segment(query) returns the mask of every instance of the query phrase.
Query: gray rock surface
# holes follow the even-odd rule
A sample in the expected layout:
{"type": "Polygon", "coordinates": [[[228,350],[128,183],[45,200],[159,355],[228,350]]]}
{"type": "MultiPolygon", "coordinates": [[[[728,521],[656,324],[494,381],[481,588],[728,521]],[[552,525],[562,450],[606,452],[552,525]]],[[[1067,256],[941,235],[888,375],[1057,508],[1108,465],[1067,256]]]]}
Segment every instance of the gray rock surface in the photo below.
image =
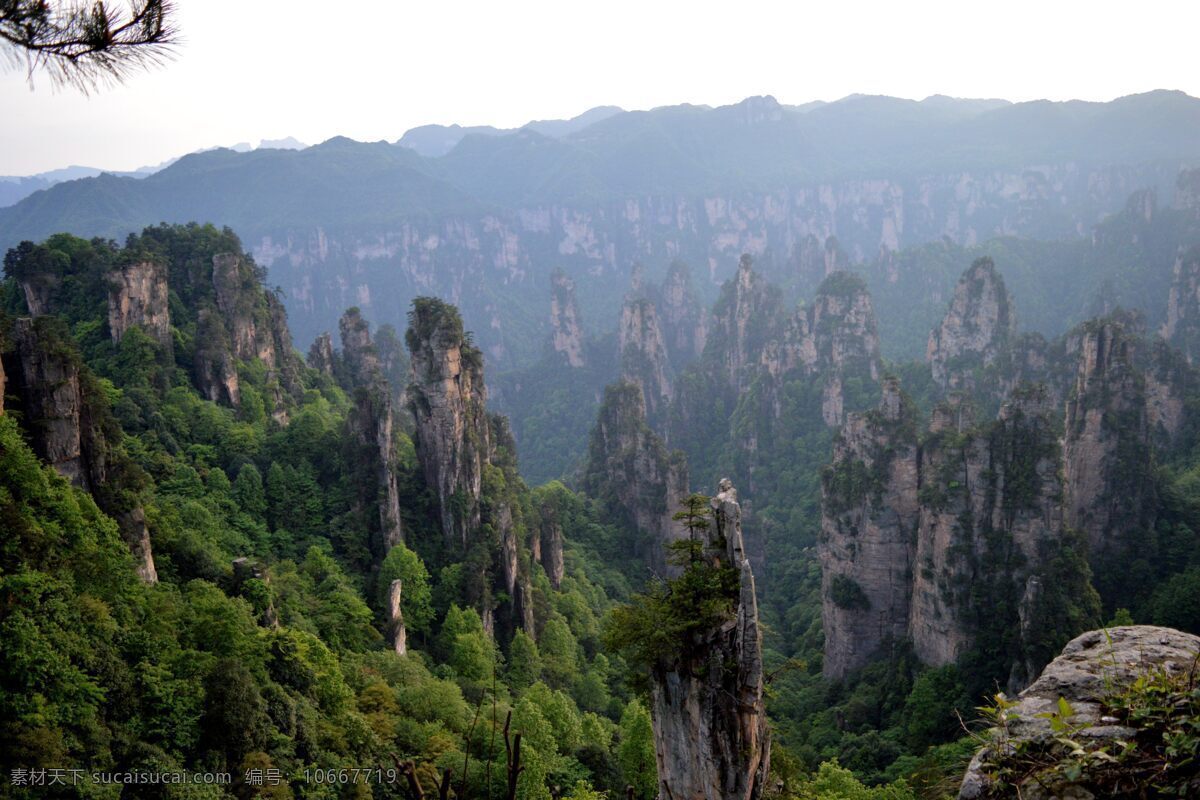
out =
{"type": "Polygon", "coordinates": [[[930,333],[926,356],[936,382],[943,390],[972,388],[973,370],[990,366],[1004,353],[1015,333],[1016,325],[1011,298],[992,260],[985,257],[977,260],[962,275],[957,285],[949,308],[939,327],[930,333]]]}
{"type": "Polygon", "coordinates": [[[711,630],[701,632],[683,653],[655,666],[652,677],[651,697],[656,756],[661,800],[758,800],[765,792],[770,760],[770,733],[765,712],[761,638],[752,570],[744,551],[738,495],[728,480],[722,480],[712,503],[714,522],[708,533],[710,546],[724,542],[724,551],[717,557],[738,570],[740,577],[737,604],[732,617],[711,630]]]}
{"type": "MultiPolygon", "coordinates": [[[[1038,715],[1055,712],[1060,697],[1069,702],[1075,714],[1069,721],[1074,726],[1086,726],[1078,735],[1107,740],[1130,739],[1136,732],[1132,729],[1111,723],[1101,716],[1101,702],[1105,696],[1126,686],[1139,676],[1156,668],[1180,673],[1194,669],[1200,650],[1200,637],[1167,628],[1148,626],[1124,626],[1083,633],[1066,645],[1061,654],[1047,665],[1037,679],[1017,697],[1013,720],[1008,726],[1009,745],[1024,740],[1036,740],[1051,735],[1050,721],[1038,715]]],[[[980,750],[973,759],[963,779],[958,797],[962,800],[974,800],[985,795],[990,785],[987,769],[998,752],[1004,752],[1003,744],[994,744],[980,750]]],[[[1066,797],[1092,798],[1093,794],[1084,789],[1071,793],[1073,786],[1052,795],[1032,785],[1022,796],[1035,798],[1066,797]]]]}
{"type": "Polygon", "coordinates": [[[167,270],[156,262],[139,262],[126,265],[108,273],[108,320],[110,332],[114,341],[118,343],[132,326],[139,326],[162,347],[170,348],[172,343],[168,302],[167,270]]]}
{"type": "Polygon", "coordinates": [[[584,341],[575,292],[575,283],[560,269],[551,273],[551,287],[552,291],[551,314],[552,347],[555,352],[562,355],[569,367],[576,368],[585,366],[584,341]]]}

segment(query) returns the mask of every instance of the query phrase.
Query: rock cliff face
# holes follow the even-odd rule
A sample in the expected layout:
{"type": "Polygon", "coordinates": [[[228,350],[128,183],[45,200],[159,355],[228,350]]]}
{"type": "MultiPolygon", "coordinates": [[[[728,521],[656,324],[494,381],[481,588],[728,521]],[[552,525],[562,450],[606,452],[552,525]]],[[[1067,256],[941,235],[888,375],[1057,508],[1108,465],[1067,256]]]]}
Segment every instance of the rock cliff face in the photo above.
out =
{"type": "Polygon", "coordinates": [[[671,400],[672,394],[666,345],[659,325],[654,304],[647,298],[629,298],[624,305],[618,331],[618,339],[622,380],[637,385],[643,393],[648,419],[659,419],[664,413],[671,400]]]}
{"type": "Polygon", "coordinates": [[[872,301],[864,283],[851,273],[834,272],[822,282],[809,314],[807,327],[813,342],[811,347],[805,346],[801,351],[815,353],[814,370],[824,376],[822,414],[827,426],[839,425],[844,417],[846,400],[843,389],[846,380],[852,377],[876,383],[880,377],[879,339],[872,301]]]}
{"type": "Polygon", "coordinates": [[[1136,343],[1123,322],[1109,318],[1086,323],[1080,334],[1079,361],[1075,387],[1067,403],[1064,440],[1067,524],[1085,535],[1100,591],[1106,594],[1106,564],[1113,564],[1136,548],[1142,533],[1152,529],[1155,499],[1151,465],[1153,461],[1145,393],[1145,382],[1134,362],[1136,343]]]}
{"type": "MultiPolygon", "coordinates": [[[[212,260],[212,277],[217,310],[226,334],[232,360],[257,360],[267,367],[272,415],[283,425],[287,422],[284,399],[284,392],[296,396],[301,390],[298,361],[293,349],[285,311],[280,300],[272,293],[263,289],[252,265],[246,262],[236,253],[216,254],[212,260]]],[[[229,391],[219,390],[214,394],[229,396],[229,391]]],[[[225,360],[223,356],[218,355],[209,362],[225,360]]],[[[224,370],[219,366],[214,372],[220,376],[224,370]]]]}
{"type": "Polygon", "coordinates": [[[710,331],[706,341],[706,353],[711,350],[714,356],[720,359],[722,372],[730,389],[740,391],[752,383],[754,370],[778,317],[778,296],[752,268],[753,260],[748,254],[742,254],[735,277],[723,286],[721,295],[713,309],[710,331]]]}
{"type": "Polygon", "coordinates": [[[215,311],[207,308],[199,311],[197,327],[197,344],[194,360],[194,383],[203,396],[210,401],[235,408],[241,405],[240,382],[235,361],[224,325],[215,311]]]}
{"type": "Polygon", "coordinates": [[[975,261],[959,280],[950,306],[940,326],[930,333],[926,356],[936,382],[943,390],[970,389],[974,384],[973,370],[992,366],[1006,350],[1015,334],[1015,320],[1010,296],[992,260],[985,257],[975,261]]]}
{"type": "Polygon", "coordinates": [[[388,609],[392,643],[394,652],[399,655],[405,655],[407,651],[407,634],[401,607],[403,583],[400,579],[393,580],[389,588],[389,598],[388,609]]]}
{"type": "Polygon", "coordinates": [[[395,469],[394,420],[391,389],[382,374],[367,324],[356,309],[350,309],[342,317],[339,326],[343,347],[342,358],[352,371],[354,409],[348,419],[350,431],[362,454],[359,464],[370,474],[360,486],[360,506],[364,508],[375,506],[378,510],[378,527],[373,530],[370,545],[373,552],[380,561],[391,547],[404,541],[404,533],[400,515],[399,492],[395,469]]]}
{"type": "Polygon", "coordinates": [[[171,348],[170,315],[169,317],[167,271],[163,266],[154,262],[131,263],[106,275],[109,287],[108,300],[108,320],[111,337],[118,343],[132,326],[139,326],[162,347],[171,348]]]}
{"type": "Polygon", "coordinates": [[[314,341],[309,350],[306,360],[308,366],[332,378],[335,372],[335,356],[333,348],[331,335],[327,332],[322,332],[314,341]]]}
{"type": "Polygon", "coordinates": [[[1173,280],[1168,299],[1166,320],[1160,332],[1162,337],[1183,352],[1189,364],[1194,364],[1200,357],[1200,245],[1179,254],[1174,265],[1173,280]]]}
{"type": "Polygon", "coordinates": [[[679,368],[701,355],[704,351],[708,326],[707,311],[700,303],[695,293],[690,268],[684,262],[675,260],[671,264],[661,286],[658,306],[660,321],[667,347],[669,362],[679,368]]]}
{"type": "Polygon", "coordinates": [[[54,300],[60,289],[62,280],[61,276],[53,272],[46,271],[32,273],[21,279],[21,286],[29,313],[35,317],[44,315],[52,312],[54,300]]]}
{"type": "MultiPolygon", "coordinates": [[[[1070,736],[1088,747],[1106,743],[1124,749],[1123,743],[1138,740],[1139,731],[1106,714],[1104,701],[1148,673],[1160,670],[1171,676],[1193,672],[1200,649],[1200,637],[1167,628],[1147,626],[1125,626],[1085,632],[1068,643],[1060,655],[1047,665],[1035,682],[1019,694],[1005,732],[995,731],[1008,747],[991,745],[980,750],[973,759],[960,786],[959,800],[989,797],[995,787],[991,776],[1000,761],[1014,749],[1056,736],[1050,717],[1059,713],[1061,699],[1067,701],[1073,713],[1068,722],[1077,731],[1070,736]]],[[[1061,770],[1013,776],[1021,784],[1010,791],[1034,800],[1058,798],[1095,798],[1108,795],[1091,782],[1086,770],[1076,775],[1061,770]]]]}
{"type": "Polygon", "coordinates": [[[90,488],[89,473],[82,453],[82,425],[83,405],[78,361],[62,352],[58,347],[51,349],[52,339],[46,334],[44,325],[32,319],[23,318],[16,321],[13,332],[15,354],[19,367],[20,393],[23,403],[23,410],[33,435],[34,448],[38,456],[76,486],[86,490],[90,488]]]}
{"type": "Polygon", "coordinates": [[[753,573],[744,552],[737,492],[727,480],[723,480],[712,502],[714,523],[709,532],[709,547],[719,551],[706,557],[736,569],[739,577],[735,609],[727,620],[696,635],[683,652],[655,666],[652,673],[651,700],[660,797],[666,800],[758,800],[765,794],[770,758],[770,736],[763,700],[764,680],[761,643],[753,573]]]}
{"type": "Polygon", "coordinates": [[[54,326],[56,320],[22,318],[15,321],[13,333],[16,392],[21,400],[23,419],[36,454],[73,484],[93,495],[99,508],[115,519],[134,557],[139,578],[150,584],[157,581],[149,531],[136,494],[137,488],[125,486],[127,476],[139,471],[120,449],[121,429],[110,421],[106,401],[97,396],[95,388],[88,389],[89,374],[73,350],[67,332],[54,326]]]}
{"type": "Polygon", "coordinates": [[[266,401],[268,410],[280,425],[288,422],[286,397],[298,397],[302,391],[299,360],[293,349],[286,313],[281,302],[273,293],[263,290],[253,265],[235,253],[216,254],[212,260],[212,282],[214,302],[199,309],[193,371],[195,386],[209,400],[234,407],[241,405],[241,388],[238,370],[238,361],[258,361],[267,370],[266,401]]]}
{"type": "Polygon", "coordinates": [[[553,588],[560,588],[564,573],[563,550],[563,531],[554,506],[547,504],[540,510],[541,520],[540,528],[531,535],[531,557],[541,564],[545,570],[553,588]]]}
{"type": "Polygon", "coordinates": [[[415,302],[406,341],[411,355],[412,382],[409,387],[409,404],[416,424],[414,440],[426,482],[437,498],[441,526],[447,540],[465,548],[470,534],[479,528],[483,466],[489,449],[489,429],[485,413],[486,391],[483,380],[482,354],[467,341],[459,315],[453,307],[436,300],[424,299],[415,302]]]}
{"type": "Polygon", "coordinates": [[[980,641],[1008,625],[1007,665],[1010,686],[1025,686],[1049,654],[1042,654],[1038,619],[1046,614],[1047,600],[1042,591],[1051,580],[1051,563],[1059,553],[1079,550],[1064,528],[1061,502],[1060,453],[1047,394],[1039,387],[1024,387],[1005,404],[996,423],[961,436],[948,433],[933,437],[921,448],[921,503],[913,565],[914,584],[908,631],[916,654],[923,662],[934,665],[952,664],[980,641]],[[997,618],[1016,612],[1002,622],[997,618]]]}
{"type": "Polygon", "coordinates": [[[415,300],[405,338],[411,355],[412,380],[407,392],[415,423],[414,443],[425,480],[438,502],[438,515],[447,544],[465,551],[482,544],[489,556],[483,561],[474,561],[479,571],[467,577],[466,594],[479,608],[486,631],[503,640],[518,628],[531,632],[535,630],[533,593],[527,558],[523,554],[523,512],[510,492],[496,488],[484,494],[484,470],[497,470],[503,477],[498,483],[509,486],[518,481],[513,436],[505,418],[487,415],[482,353],[472,346],[456,308],[434,298],[415,300]]]}
{"type": "Polygon", "coordinates": [[[575,294],[575,283],[560,269],[551,273],[551,319],[552,347],[555,352],[562,355],[569,367],[576,368],[585,366],[584,341],[575,294]]]}
{"type": "Polygon", "coordinates": [[[907,635],[909,611],[912,592],[911,569],[915,528],[917,523],[919,463],[916,438],[917,412],[894,379],[885,382],[880,407],[872,412],[851,414],[835,442],[833,466],[823,475],[821,544],[819,555],[822,567],[823,624],[826,638],[824,674],[837,678],[864,665],[886,641],[901,642],[907,635]]]}
{"type": "Polygon", "coordinates": [[[1149,185],[1171,185],[1179,162],[1151,167],[1082,168],[1078,164],[1034,165],[1012,170],[962,170],[905,178],[877,178],[816,182],[749,194],[717,191],[704,195],[647,195],[593,203],[536,203],[512,209],[435,216],[409,215],[369,229],[331,224],[301,226],[243,225],[257,262],[271,269],[284,288],[297,336],[304,340],[329,327],[345,307],[357,304],[377,323],[404,324],[400,309],[415,295],[436,294],[457,303],[492,364],[506,368],[537,360],[542,342],[534,339],[523,354],[517,348],[519,311],[471,288],[484,285],[505,287],[528,297],[549,279],[547,264],[561,265],[581,290],[615,316],[622,300],[616,285],[633,259],[659,265],[680,257],[694,266],[696,279],[717,284],[731,276],[733,259],[746,251],[758,257],[770,252],[781,269],[769,279],[785,283],[810,234],[818,249],[806,287],[815,286],[826,272],[824,245],[832,235],[851,262],[865,262],[881,252],[948,238],[967,247],[1004,234],[1055,240],[1081,235],[1106,215],[1118,210],[1131,192],[1149,185]]]}
{"type": "Polygon", "coordinates": [[[585,492],[621,513],[643,534],[641,554],[653,570],[666,572],[666,547],[670,542],[687,536],[687,530],[671,518],[688,494],[688,475],[686,462],[678,451],[669,453],[662,441],[648,426],[642,392],[635,384],[619,383],[606,387],[604,400],[591,435],[588,458],[582,482],[585,492]]]}
{"type": "MultiPolygon", "coordinates": [[[[822,417],[826,425],[836,427],[844,421],[846,410],[845,383],[852,379],[869,384],[878,383],[880,376],[879,336],[871,298],[863,282],[851,273],[833,272],[823,280],[811,305],[797,309],[786,322],[772,331],[774,337],[761,349],[760,362],[763,371],[774,381],[796,370],[804,377],[820,381],[822,396],[822,417]]],[[[771,398],[776,418],[781,412],[778,397],[771,398]]]]}
{"type": "Polygon", "coordinates": [[[918,445],[916,415],[894,381],[885,381],[880,409],[850,416],[836,442],[834,461],[822,481],[823,619],[826,633],[825,674],[836,679],[866,664],[887,645],[910,640],[919,659],[930,665],[951,664],[985,638],[1004,637],[1005,663],[992,665],[1007,672],[1010,685],[1023,686],[1047,658],[1046,644],[1062,634],[1044,621],[1054,612],[1071,619],[1053,623],[1065,628],[1098,612],[1085,576],[1057,573],[1056,559],[1081,551],[1063,524],[1061,460],[1050,397],[1041,386],[1016,389],[994,423],[974,425],[969,403],[959,398],[936,409],[931,433],[918,445]],[[1064,592],[1075,605],[1069,614],[1063,610],[1064,592]]]}

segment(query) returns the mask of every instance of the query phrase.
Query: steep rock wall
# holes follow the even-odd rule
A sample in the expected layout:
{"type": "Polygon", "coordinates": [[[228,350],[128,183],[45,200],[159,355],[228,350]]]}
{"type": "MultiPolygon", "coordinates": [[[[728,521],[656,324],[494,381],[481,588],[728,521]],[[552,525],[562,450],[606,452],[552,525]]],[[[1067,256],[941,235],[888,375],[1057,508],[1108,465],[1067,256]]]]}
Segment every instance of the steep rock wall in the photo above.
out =
{"type": "Polygon", "coordinates": [[[973,370],[991,367],[1006,350],[1015,332],[1016,323],[1012,308],[1012,300],[991,258],[980,258],[959,279],[949,308],[939,327],[930,333],[926,354],[935,382],[944,390],[971,389],[974,384],[973,370]]]}
{"type": "Polygon", "coordinates": [[[426,483],[436,494],[442,531],[447,539],[465,548],[470,533],[479,527],[483,467],[489,448],[489,430],[485,414],[486,390],[484,385],[482,355],[466,338],[460,317],[454,308],[438,301],[427,299],[415,303],[410,327],[406,337],[411,356],[412,380],[409,387],[409,403],[415,422],[414,440],[426,483]]]}
{"type": "Polygon", "coordinates": [[[643,534],[639,553],[655,571],[667,572],[666,552],[668,543],[687,536],[686,528],[671,518],[688,492],[687,464],[679,452],[668,452],[660,437],[648,427],[642,392],[635,384],[620,383],[608,386],[589,444],[589,453],[582,481],[583,491],[619,512],[643,534]]]}
{"type": "Polygon", "coordinates": [[[551,303],[551,330],[553,350],[564,358],[569,367],[578,368],[585,366],[584,341],[575,293],[575,283],[561,270],[555,270],[551,275],[552,298],[551,303]]]}
{"type": "Polygon", "coordinates": [[[172,342],[171,338],[168,299],[167,271],[161,264],[147,261],[129,264],[106,275],[109,287],[108,300],[108,320],[111,337],[118,343],[132,326],[139,326],[162,347],[170,348],[172,342]]]}
{"type": "Polygon", "coordinates": [[[721,560],[738,571],[738,593],[732,615],[714,628],[698,633],[683,652],[656,665],[652,673],[651,702],[660,795],[665,800],[757,800],[765,794],[770,758],[770,734],[765,711],[762,648],[753,573],[744,551],[737,491],[724,479],[712,501],[713,523],[709,533],[709,548],[719,548],[719,555],[707,557],[721,560]]]}

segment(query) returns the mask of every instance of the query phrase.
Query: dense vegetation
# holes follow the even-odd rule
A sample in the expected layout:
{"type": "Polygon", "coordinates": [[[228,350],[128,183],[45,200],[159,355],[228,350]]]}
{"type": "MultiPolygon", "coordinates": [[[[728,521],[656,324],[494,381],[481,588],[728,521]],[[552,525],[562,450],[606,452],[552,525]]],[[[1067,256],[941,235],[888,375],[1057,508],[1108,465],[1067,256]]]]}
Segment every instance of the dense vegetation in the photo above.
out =
{"type": "MultiPolygon", "coordinates": [[[[443,549],[409,436],[395,434],[407,545],[397,543],[380,562],[372,562],[366,537],[373,510],[357,507],[357,451],[347,430],[352,388],[305,367],[301,397],[288,401],[289,424],[279,425],[264,406],[272,378],[255,360],[238,363],[243,402],[235,409],[201,399],[189,370],[196,350],[197,309],[211,300],[211,256],[242,249],[231,232],[191,226],[151,228],[124,245],[59,236],[11,254],[1,291],[6,316],[26,311],[15,276],[47,263],[65,277],[55,305],[59,347],[80,359],[89,405],[104,410],[118,427],[108,440],[140,477],[138,495],[151,530],[159,583],[140,583],[119,530],[90,497],[38,461],[26,440],[19,398],[10,396],[0,423],[0,517],[3,521],[0,686],[3,768],[58,766],[97,771],[229,771],[238,796],[287,790],[243,783],[246,769],[279,770],[303,796],[344,796],[355,787],[316,784],[313,770],[378,767],[413,759],[426,786],[433,787],[441,768],[452,768],[458,796],[485,796],[505,780],[502,727],[508,711],[524,738],[519,797],[548,797],[550,785],[582,799],[590,790],[645,786],[653,761],[645,712],[622,685],[620,662],[602,653],[599,621],[628,584],[598,556],[618,534],[590,503],[558,484],[527,490],[512,459],[488,473],[485,498],[501,492],[516,499],[522,531],[550,508],[566,532],[568,570],[559,590],[533,565],[538,631],[497,642],[487,635],[466,591],[470,561],[443,549]],[[131,259],[160,259],[170,274],[173,354],[134,328],[115,346],[108,335],[103,275],[131,259]],[[412,650],[399,657],[387,646],[386,588],[394,577],[404,580],[403,608],[412,650]]],[[[378,796],[400,796],[404,782],[372,787],[378,796]]]]}
{"type": "MultiPolygon", "coordinates": [[[[530,490],[518,471],[512,438],[501,437],[483,482],[483,504],[509,503],[522,543],[551,514],[565,530],[567,574],[557,590],[523,545],[519,555],[532,575],[536,629],[493,639],[485,630],[475,575],[489,548],[463,553],[447,545],[403,415],[394,437],[405,541],[380,554],[371,539],[376,513],[361,502],[367,474],[350,418],[362,388],[344,360],[328,375],[296,362],[299,390],[280,394],[280,376],[252,358],[236,364],[242,396],[236,408],[204,400],[194,378],[197,359],[209,342],[200,312],[213,306],[212,256],[242,249],[233,233],[205,226],[158,226],[118,244],[61,235],[11,251],[0,288],[0,347],[11,364],[13,318],[27,313],[19,279],[48,271],[60,279],[52,314],[37,323],[44,342],[79,365],[89,420],[102,434],[119,478],[88,495],[38,461],[13,383],[0,422],[0,591],[2,767],[77,763],[90,771],[161,770],[230,771],[238,781],[247,769],[279,769],[299,793],[306,771],[412,762],[427,789],[450,767],[460,797],[504,792],[504,719],[524,734],[521,798],[617,796],[630,784],[643,799],[655,793],[650,720],[636,675],[728,608],[728,578],[683,546],[680,578],[644,587],[638,535],[609,508],[554,481],[530,490]],[[106,272],[145,259],[165,265],[170,285],[170,352],[135,327],[114,345],[108,326],[106,272]],[[159,583],[141,583],[114,512],[143,507],[153,543],[159,583]],[[388,644],[387,587],[400,578],[411,651],[398,657],[388,644]],[[272,405],[282,395],[288,422],[282,425],[272,405]]],[[[844,682],[821,678],[821,576],[813,553],[819,537],[821,474],[830,457],[834,433],[823,421],[821,385],[796,373],[753,376],[744,392],[733,392],[723,374],[722,338],[715,336],[702,358],[680,370],[667,428],[688,456],[694,487],[731,475],[747,500],[746,540],[760,578],[776,775],[799,798],[934,798],[950,792],[974,746],[960,726],[995,680],[995,647],[936,670],[923,666],[904,644],[844,682]]],[[[1139,551],[1103,589],[1106,616],[1200,631],[1200,457],[1193,423],[1173,447],[1125,459],[1130,480],[1150,483],[1157,513],[1139,551]]],[[[568,472],[616,353],[611,338],[593,346],[585,374],[570,372],[553,358],[501,384],[503,396],[527,409],[519,429],[540,478],[568,472]]],[[[385,325],[373,343],[395,398],[408,378],[404,337],[385,325]]],[[[924,415],[940,397],[924,364],[898,363],[884,366],[899,376],[924,415]]],[[[872,408],[879,384],[853,369],[841,377],[846,412],[872,408]]],[[[243,288],[250,315],[265,325],[271,308],[259,271],[243,288]]],[[[846,580],[832,587],[837,602],[848,608],[863,604],[862,588],[846,580]]],[[[833,475],[849,496],[871,490],[874,475],[833,475]]],[[[1031,442],[1013,441],[1012,461],[1032,464],[1031,442]]],[[[304,796],[344,796],[343,788],[309,783],[304,796]]],[[[837,274],[824,289],[854,292],[862,285],[837,274]]],[[[1062,563],[1064,588],[1084,573],[1079,564],[1062,563]]],[[[406,790],[401,779],[375,790],[377,796],[399,796],[406,790]]],[[[765,317],[753,321],[752,336],[766,338],[765,317]]],[[[246,797],[260,789],[238,782],[230,791],[246,797]]]]}

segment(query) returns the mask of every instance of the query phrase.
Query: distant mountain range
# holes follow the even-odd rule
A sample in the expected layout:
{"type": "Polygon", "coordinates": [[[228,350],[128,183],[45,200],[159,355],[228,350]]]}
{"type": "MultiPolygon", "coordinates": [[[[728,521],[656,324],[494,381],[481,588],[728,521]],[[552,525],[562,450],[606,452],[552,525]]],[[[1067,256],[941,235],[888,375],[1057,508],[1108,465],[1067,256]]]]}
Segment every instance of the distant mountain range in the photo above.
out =
{"type": "MultiPolygon", "coordinates": [[[[175,163],[179,158],[173,158],[152,166],[144,166],[132,171],[115,171],[85,166],[73,165],[28,176],[0,176],[0,207],[10,206],[33,193],[65,181],[96,177],[107,172],[121,177],[142,178],[153,174],[175,163]]],[[[278,140],[262,140],[257,148],[246,141],[233,145],[229,148],[237,152],[248,152],[255,149],[280,149],[297,150],[308,146],[291,136],[278,140]]]]}
{"type": "Polygon", "coordinates": [[[616,115],[627,112],[617,106],[599,106],[568,120],[552,120],[532,121],[518,129],[502,129],[491,126],[427,125],[410,129],[395,143],[414,150],[423,156],[434,158],[447,154],[464,138],[469,135],[500,136],[527,130],[552,138],[561,138],[616,115]]]}
{"type": "Polygon", "coordinates": [[[757,254],[767,277],[789,286],[801,248],[834,236],[853,262],[942,238],[969,245],[1000,234],[1052,239],[1084,236],[1137,189],[1154,188],[1170,203],[1179,169],[1200,163],[1200,101],[1181,92],[1156,91],[1106,102],[1025,102],[932,97],[919,101],[858,94],[835,102],[786,107],[767,95],[720,108],[679,104],[641,112],[599,107],[571,120],[534,122],[513,131],[430,125],[407,132],[397,143],[362,143],[339,137],[305,149],[216,150],[188,155],[147,177],[100,176],[60,182],[0,211],[0,248],[60,231],[117,238],[154,222],[209,221],[235,229],[284,291],[300,342],[333,324],[344,307],[358,304],[374,321],[403,324],[403,310],[414,295],[438,294],[457,303],[491,359],[504,364],[526,363],[540,354],[551,269],[562,266],[579,281],[585,323],[609,326],[634,260],[659,273],[676,257],[699,269],[701,294],[710,298],[744,251],[757,254]]]}

